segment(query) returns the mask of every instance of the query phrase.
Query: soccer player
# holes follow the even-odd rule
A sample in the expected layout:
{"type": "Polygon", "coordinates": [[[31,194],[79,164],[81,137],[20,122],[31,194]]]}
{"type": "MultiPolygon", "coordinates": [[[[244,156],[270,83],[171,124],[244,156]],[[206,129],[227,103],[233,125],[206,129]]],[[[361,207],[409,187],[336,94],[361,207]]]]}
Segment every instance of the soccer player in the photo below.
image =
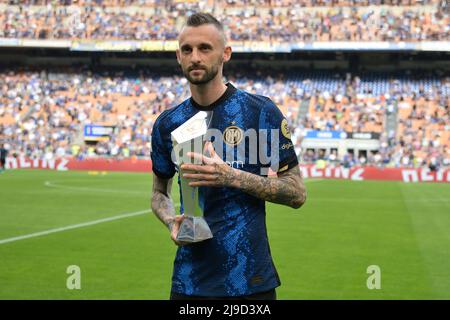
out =
{"type": "Polygon", "coordinates": [[[272,259],[267,235],[265,217],[265,201],[283,204],[297,209],[305,202],[306,192],[285,118],[270,98],[251,94],[236,88],[230,83],[224,84],[222,78],[223,64],[231,59],[231,48],[227,43],[222,24],[209,14],[197,13],[189,17],[179,36],[179,48],[176,53],[184,75],[190,83],[191,97],[179,105],[163,112],[155,122],[152,133],[152,149],[153,179],[152,210],[161,221],[169,228],[172,240],[178,245],[172,278],[171,299],[276,299],[276,288],[281,284],[272,259]],[[279,139],[277,155],[268,165],[261,163],[253,164],[249,159],[251,151],[247,149],[243,163],[225,162],[217,152],[219,140],[205,143],[208,154],[192,154],[201,164],[183,164],[181,168],[190,172],[185,175],[191,186],[198,186],[204,216],[213,234],[213,238],[200,242],[186,245],[175,240],[184,215],[177,215],[171,197],[172,178],[177,170],[171,156],[173,148],[170,133],[201,110],[213,112],[210,127],[223,133],[222,145],[235,150],[245,139],[241,138],[248,129],[277,131],[279,139]],[[270,178],[260,169],[264,167],[279,168],[276,178],[270,178]]]}
{"type": "Polygon", "coordinates": [[[0,144],[0,173],[4,173],[3,172],[5,169],[6,159],[8,152],[9,151],[5,149],[3,144],[0,144]]]}

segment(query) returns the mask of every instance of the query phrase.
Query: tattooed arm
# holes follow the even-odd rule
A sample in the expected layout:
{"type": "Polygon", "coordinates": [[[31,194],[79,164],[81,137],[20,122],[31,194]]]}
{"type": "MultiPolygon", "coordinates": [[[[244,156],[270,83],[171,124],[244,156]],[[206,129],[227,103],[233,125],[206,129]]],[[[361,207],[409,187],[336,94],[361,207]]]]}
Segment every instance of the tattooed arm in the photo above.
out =
{"type": "Polygon", "coordinates": [[[180,225],[183,219],[183,216],[177,215],[170,194],[172,186],[172,179],[165,179],[161,178],[154,174],[153,175],[153,189],[151,201],[151,207],[153,212],[158,218],[162,222],[166,225],[171,233],[171,239],[178,245],[182,245],[176,239],[180,225]]]}
{"type": "Polygon", "coordinates": [[[286,171],[278,174],[277,178],[262,177],[255,174],[232,168],[225,163],[215,152],[211,143],[206,147],[212,157],[195,154],[189,154],[194,158],[204,163],[203,165],[185,164],[180,167],[185,170],[193,171],[196,173],[187,173],[183,175],[186,178],[194,180],[188,184],[192,186],[224,186],[237,188],[258,198],[271,202],[287,205],[294,208],[300,208],[306,200],[306,191],[299,168],[297,166],[286,171]]]}
{"type": "Polygon", "coordinates": [[[258,198],[271,202],[287,205],[293,208],[300,208],[306,200],[306,191],[298,165],[288,170],[278,174],[277,178],[263,177],[247,172],[241,170],[233,169],[233,174],[231,174],[230,186],[233,187],[238,188],[258,198]]]}

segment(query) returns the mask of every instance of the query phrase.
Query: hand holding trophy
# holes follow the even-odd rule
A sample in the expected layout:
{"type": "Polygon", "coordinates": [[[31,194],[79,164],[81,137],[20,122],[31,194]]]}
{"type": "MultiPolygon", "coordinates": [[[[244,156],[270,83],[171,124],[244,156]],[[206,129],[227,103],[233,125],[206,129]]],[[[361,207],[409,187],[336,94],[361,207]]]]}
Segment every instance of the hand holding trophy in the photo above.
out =
{"type": "Polygon", "coordinates": [[[176,240],[185,243],[193,243],[202,241],[213,237],[212,233],[203,215],[203,211],[199,203],[199,188],[190,186],[188,180],[182,176],[185,172],[181,169],[181,165],[185,163],[198,164],[202,164],[197,160],[192,158],[187,155],[189,152],[202,153],[205,141],[204,138],[208,128],[207,120],[211,115],[204,111],[200,111],[172,132],[171,134],[173,145],[173,149],[180,179],[180,184],[182,200],[184,211],[184,218],[181,224],[176,240]]]}

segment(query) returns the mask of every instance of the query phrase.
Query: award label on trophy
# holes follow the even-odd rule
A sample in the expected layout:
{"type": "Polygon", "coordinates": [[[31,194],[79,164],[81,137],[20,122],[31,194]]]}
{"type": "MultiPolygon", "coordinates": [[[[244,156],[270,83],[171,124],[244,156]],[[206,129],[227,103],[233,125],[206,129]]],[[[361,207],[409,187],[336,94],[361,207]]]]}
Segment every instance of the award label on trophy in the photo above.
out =
{"type": "Polygon", "coordinates": [[[201,161],[192,158],[186,155],[188,152],[203,153],[204,141],[204,136],[207,132],[208,127],[207,120],[211,114],[203,111],[200,111],[176,129],[171,134],[176,164],[179,169],[180,185],[185,218],[181,224],[177,237],[177,241],[188,242],[199,242],[213,237],[210,229],[206,221],[203,216],[203,212],[199,202],[199,192],[198,187],[193,187],[189,186],[189,180],[183,177],[185,171],[180,168],[182,164],[186,163],[197,164],[201,164],[201,161]]]}

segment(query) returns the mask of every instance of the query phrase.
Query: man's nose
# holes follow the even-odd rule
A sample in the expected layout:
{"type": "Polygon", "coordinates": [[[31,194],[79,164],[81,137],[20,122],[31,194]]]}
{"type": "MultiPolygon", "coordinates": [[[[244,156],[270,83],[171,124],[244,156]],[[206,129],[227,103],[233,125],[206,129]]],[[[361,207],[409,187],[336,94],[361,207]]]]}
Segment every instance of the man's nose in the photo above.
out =
{"type": "Polygon", "coordinates": [[[192,52],[191,59],[193,63],[200,63],[200,56],[197,48],[193,48],[192,52]]]}

